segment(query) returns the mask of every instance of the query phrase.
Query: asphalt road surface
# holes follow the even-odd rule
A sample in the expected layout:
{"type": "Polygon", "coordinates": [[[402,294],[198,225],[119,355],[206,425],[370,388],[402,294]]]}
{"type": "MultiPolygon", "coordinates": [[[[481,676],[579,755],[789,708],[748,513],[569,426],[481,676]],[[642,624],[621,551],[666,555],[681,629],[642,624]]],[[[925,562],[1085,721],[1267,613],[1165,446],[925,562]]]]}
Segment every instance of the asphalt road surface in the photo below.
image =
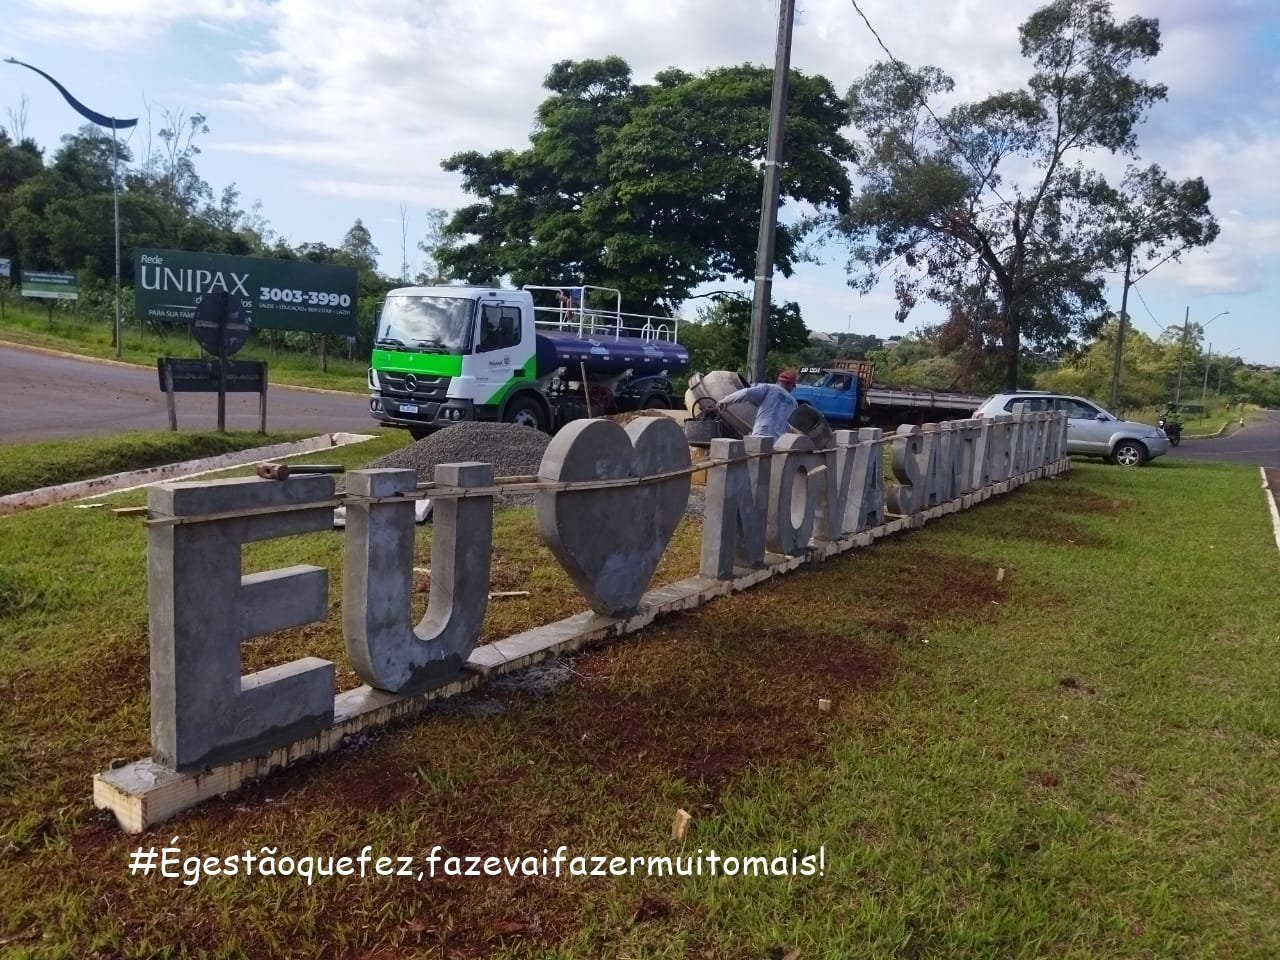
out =
{"type": "Polygon", "coordinates": [[[1264,411],[1265,419],[1251,422],[1243,429],[1236,429],[1228,436],[1213,439],[1193,440],[1184,438],[1179,446],[1171,449],[1169,456],[1183,459],[1214,460],[1256,464],[1267,467],[1280,467],[1280,410],[1264,411]]]}
{"type": "MultiPolygon", "coordinates": [[[[0,344],[0,444],[113,434],[124,431],[169,429],[167,407],[155,368],[96,361],[0,344]]],[[[345,432],[368,433],[378,425],[369,415],[367,396],[268,385],[267,401],[267,430],[304,430],[319,433],[345,432]]],[[[180,431],[214,431],[217,425],[217,393],[180,393],[176,395],[177,421],[180,431]]],[[[229,430],[257,430],[259,423],[259,394],[231,393],[226,396],[226,425],[229,430]]]]}

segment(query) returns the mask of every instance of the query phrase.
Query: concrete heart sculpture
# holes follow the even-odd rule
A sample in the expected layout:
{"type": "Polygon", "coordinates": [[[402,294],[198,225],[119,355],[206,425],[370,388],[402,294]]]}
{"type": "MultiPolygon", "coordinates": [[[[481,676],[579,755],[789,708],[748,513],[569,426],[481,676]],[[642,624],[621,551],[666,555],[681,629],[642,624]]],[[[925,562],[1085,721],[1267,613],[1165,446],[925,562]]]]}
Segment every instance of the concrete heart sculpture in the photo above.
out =
{"type": "MultiPolygon", "coordinates": [[[[540,492],[535,496],[540,536],[597,613],[612,616],[627,615],[636,609],[687,506],[692,477],[687,474],[650,483],[591,490],[540,492]]],[[[553,438],[543,457],[538,477],[546,481],[576,482],[652,476],[688,467],[692,461],[682,429],[668,417],[647,417],[632,421],[625,429],[611,420],[580,420],[570,424],[553,438]]]]}

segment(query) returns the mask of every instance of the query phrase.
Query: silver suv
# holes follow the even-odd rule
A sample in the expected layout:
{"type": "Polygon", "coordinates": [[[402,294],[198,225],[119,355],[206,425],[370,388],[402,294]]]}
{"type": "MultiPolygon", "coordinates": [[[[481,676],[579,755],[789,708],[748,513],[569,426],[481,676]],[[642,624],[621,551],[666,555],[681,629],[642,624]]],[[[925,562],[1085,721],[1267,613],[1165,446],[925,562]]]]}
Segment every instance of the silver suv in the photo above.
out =
{"type": "Polygon", "coordinates": [[[1012,413],[1015,404],[1023,404],[1028,412],[1061,411],[1067,415],[1067,450],[1069,454],[1104,458],[1122,466],[1139,466],[1151,459],[1166,454],[1171,446],[1168,438],[1158,427],[1119,419],[1091,401],[1070,395],[1031,391],[993,395],[974,412],[973,417],[995,416],[1012,413]]]}

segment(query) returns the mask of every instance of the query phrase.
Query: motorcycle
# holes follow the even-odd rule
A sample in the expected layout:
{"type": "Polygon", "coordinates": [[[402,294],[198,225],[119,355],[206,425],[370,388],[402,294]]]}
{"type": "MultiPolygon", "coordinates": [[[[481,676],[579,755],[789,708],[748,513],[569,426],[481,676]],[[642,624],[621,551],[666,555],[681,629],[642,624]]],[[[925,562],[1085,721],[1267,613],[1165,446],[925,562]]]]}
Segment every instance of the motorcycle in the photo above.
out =
{"type": "Polygon", "coordinates": [[[1165,416],[1161,416],[1158,421],[1158,426],[1165,434],[1173,446],[1178,446],[1180,442],[1182,428],[1180,423],[1165,416]]]}

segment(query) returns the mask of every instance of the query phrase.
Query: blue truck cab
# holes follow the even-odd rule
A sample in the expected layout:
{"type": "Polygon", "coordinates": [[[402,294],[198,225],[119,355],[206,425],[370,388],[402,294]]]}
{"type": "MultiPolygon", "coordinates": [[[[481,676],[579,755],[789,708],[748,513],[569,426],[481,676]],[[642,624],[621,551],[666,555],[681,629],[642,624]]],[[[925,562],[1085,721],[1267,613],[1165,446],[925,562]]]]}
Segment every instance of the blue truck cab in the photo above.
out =
{"type": "Polygon", "coordinates": [[[834,426],[852,427],[858,425],[873,372],[873,364],[868,361],[837,361],[834,367],[803,367],[793,394],[798,404],[807,404],[819,412],[834,426]]]}

